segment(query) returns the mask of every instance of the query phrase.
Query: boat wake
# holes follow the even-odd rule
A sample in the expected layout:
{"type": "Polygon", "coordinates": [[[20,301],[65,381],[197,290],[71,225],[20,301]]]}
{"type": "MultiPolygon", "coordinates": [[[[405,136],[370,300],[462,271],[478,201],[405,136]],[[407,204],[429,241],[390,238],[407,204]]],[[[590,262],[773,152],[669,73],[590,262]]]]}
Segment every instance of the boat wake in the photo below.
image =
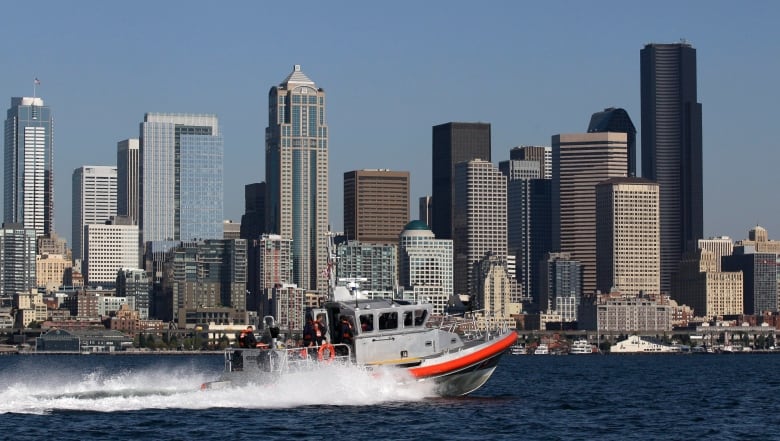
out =
{"type": "Polygon", "coordinates": [[[270,384],[253,383],[210,390],[199,390],[202,383],[214,380],[213,375],[186,369],[155,369],[107,373],[100,371],[87,373],[61,372],[40,376],[30,376],[22,373],[6,375],[0,381],[0,413],[46,414],[63,411],[117,412],[150,409],[268,408],[288,408],[315,405],[368,405],[386,402],[417,401],[434,395],[432,383],[418,383],[411,379],[399,381],[398,373],[384,374],[352,366],[328,366],[321,369],[287,375],[270,384]]]}

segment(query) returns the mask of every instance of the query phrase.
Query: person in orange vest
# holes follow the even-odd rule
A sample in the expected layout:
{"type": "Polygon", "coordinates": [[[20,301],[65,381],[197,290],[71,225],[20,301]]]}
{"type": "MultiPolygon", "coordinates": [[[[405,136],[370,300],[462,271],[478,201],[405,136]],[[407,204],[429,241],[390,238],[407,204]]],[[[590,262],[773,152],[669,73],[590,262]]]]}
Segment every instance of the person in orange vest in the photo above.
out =
{"type": "Polygon", "coordinates": [[[254,333],[253,328],[252,326],[248,326],[247,329],[247,333],[245,341],[248,348],[253,348],[257,347],[257,340],[254,333]]]}
{"type": "Polygon", "coordinates": [[[303,347],[309,347],[315,345],[315,334],[316,336],[315,330],[316,326],[313,319],[311,317],[307,317],[307,322],[304,328],[302,338],[303,336],[303,347]]]}
{"type": "Polygon", "coordinates": [[[339,329],[340,331],[340,335],[341,343],[352,345],[353,341],[354,334],[352,325],[346,316],[341,316],[339,329]]]}
{"type": "Polygon", "coordinates": [[[237,340],[238,340],[238,344],[240,348],[246,348],[246,341],[247,329],[243,329],[240,333],[237,340]]]}
{"type": "Polygon", "coordinates": [[[321,314],[315,321],[314,323],[315,337],[315,341],[318,346],[322,345],[326,340],[327,328],[323,321],[325,317],[321,314]]]}

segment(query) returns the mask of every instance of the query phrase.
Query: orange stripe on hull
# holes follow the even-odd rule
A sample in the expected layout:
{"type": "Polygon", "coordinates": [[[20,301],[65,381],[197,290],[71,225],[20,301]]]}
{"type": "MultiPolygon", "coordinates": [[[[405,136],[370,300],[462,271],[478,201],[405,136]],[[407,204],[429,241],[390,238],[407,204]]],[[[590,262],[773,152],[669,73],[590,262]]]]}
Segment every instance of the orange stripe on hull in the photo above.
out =
{"type": "Polygon", "coordinates": [[[450,361],[428,366],[422,366],[409,369],[410,373],[416,378],[436,376],[450,372],[456,371],[489,358],[505,350],[517,342],[517,334],[513,330],[509,335],[489,346],[473,353],[450,361]]]}

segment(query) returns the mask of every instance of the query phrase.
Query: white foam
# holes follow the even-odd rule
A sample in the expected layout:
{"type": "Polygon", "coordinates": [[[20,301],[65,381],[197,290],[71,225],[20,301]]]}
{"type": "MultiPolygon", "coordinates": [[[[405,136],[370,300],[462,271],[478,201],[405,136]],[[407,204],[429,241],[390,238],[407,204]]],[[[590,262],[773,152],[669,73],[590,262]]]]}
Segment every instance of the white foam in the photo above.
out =
{"type": "Polygon", "coordinates": [[[211,390],[199,390],[202,383],[216,379],[187,369],[170,370],[155,369],[109,373],[94,371],[84,374],[65,373],[55,374],[38,372],[35,376],[21,374],[3,378],[0,388],[0,413],[24,413],[43,414],[58,410],[72,410],[106,412],[172,408],[196,409],[215,408],[284,408],[313,405],[366,405],[397,401],[417,401],[433,395],[432,383],[418,383],[396,371],[370,372],[361,368],[334,365],[308,372],[292,373],[271,384],[250,384],[211,390]]]}

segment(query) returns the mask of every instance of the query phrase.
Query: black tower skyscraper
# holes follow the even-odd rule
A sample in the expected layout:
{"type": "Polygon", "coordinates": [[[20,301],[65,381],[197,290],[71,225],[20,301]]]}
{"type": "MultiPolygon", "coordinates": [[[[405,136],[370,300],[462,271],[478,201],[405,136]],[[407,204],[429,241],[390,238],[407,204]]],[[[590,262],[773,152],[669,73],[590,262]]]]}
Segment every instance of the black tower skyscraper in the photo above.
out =
{"type": "Polygon", "coordinates": [[[432,223],[431,228],[437,239],[452,239],[453,218],[452,213],[453,199],[453,172],[455,164],[476,159],[491,161],[491,127],[489,123],[475,123],[451,122],[432,127],[432,223]]]}
{"type": "Polygon", "coordinates": [[[659,183],[661,272],[661,290],[669,293],[671,276],[676,270],[683,252],[697,248],[697,240],[703,236],[702,112],[701,104],[697,102],[696,50],[687,42],[671,44],[648,44],[640,51],[641,95],[642,176],[659,183]]]}

